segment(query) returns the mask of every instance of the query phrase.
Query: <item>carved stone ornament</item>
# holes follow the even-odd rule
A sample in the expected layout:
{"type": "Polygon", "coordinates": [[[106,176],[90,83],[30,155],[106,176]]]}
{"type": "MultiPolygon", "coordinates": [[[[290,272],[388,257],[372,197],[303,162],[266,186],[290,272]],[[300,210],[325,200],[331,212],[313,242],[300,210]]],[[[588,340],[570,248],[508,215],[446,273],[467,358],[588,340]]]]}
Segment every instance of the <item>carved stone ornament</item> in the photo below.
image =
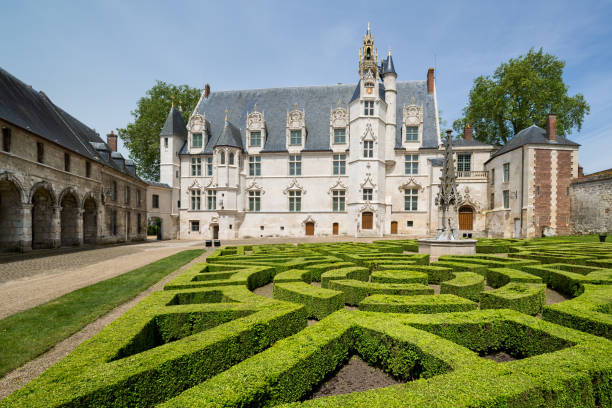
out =
{"type": "Polygon", "coordinates": [[[211,218],[211,224],[218,224],[219,220],[219,218],[215,216],[211,218]]]}
{"type": "Polygon", "coordinates": [[[308,223],[310,222],[314,224],[316,227],[317,223],[312,217],[313,216],[308,215],[302,222],[303,227],[304,226],[308,223]]]}
{"type": "Polygon", "coordinates": [[[402,110],[403,116],[403,126],[417,126],[423,123],[423,108],[414,104],[411,105],[404,106],[402,110]]]}
{"type": "Polygon", "coordinates": [[[206,120],[204,115],[199,113],[194,113],[190,118],[188,123],[187,128],[191,133],[201,133],[206,131],[206,120]]]}
{"type": "Polygon", "coordinates": [[[264,116],[263,112],[258,112],[255,105],[255,110],[247,115],[247,121],[246,126],[248,131],[255,131],[263,129],[265,123],[264,116]]]}
{"type": "Polygon", "coordinates": [[[368,212],[372,212],[374,214],[376,213],[376,209],[371,205],[369,201],[368,201],[359,209],[358,213],[362,213],[368,211],[368,212]]]}
{"type": "Polygon", "coordinates": [[[422,184],[418,183],[415,178],[411,177],[409,177],[407,181],[398,187],[398,190],[401,192],[406,189],[411,189],[418,188],[420,192],[421,191],[424,191],[424,186],[423,188],[422,184]]]}
{"type": "Polygon", "coordinates": [[[331,111],[330,118],[330,126],[333,128],[346,128],[348,125],[348,121],[349,117],[348,110],[342,107],[337,107],[331,111]]]}
{"type": "Polygon", "coordinates": [[[463,189],[463,193],[461,194],[461,198],[462,198],[459,204],[459,206],[465,206],[463,205],[471,206],[475,211],[480,212],[481,208],[481,206],[479,202],[473,198],[470,194],[470,190],[468,186],[467,186],[463,189]]]}
{"type": "Polygon", "coordinates": [[[328,195],[332,195],[334,190],[345,190],[345,192],[348,188],[342,181],[339,177],[334,185],[331,186],[328,191],[328,195]]]}
{"type": "Polygon", "coordinates": [[[301,191],[304,195],[306,194],[306,190],[304,190],[303,186],[301,186],[296,178],[293,178],[290,184],[283,190],[283,194],[287,195],[289,191],[301,191]]]}
{"type": "Polygon", "coordinates": [[[366,173],[366,177],[364,181],[360,184],[361,189],[366,188],[374,188],[377,186],[376,185],[373,180],[371,173],[366,173]]]}
{"type": "Polygon", "coordinates": [[[294,110],[287,112],[287,128],[292,129],[301,129],[305,127],[305,112],[299,110],[296,105],[294,110]]]}
{"type": "Polygon", "coordinates": [[[373,128],[371,123],[367,123],[363,134],[361,138],[362,142],[364,140],[370,140],[375,141],[376,139],[375,132],[374,134],[373,128]]]}
{"type": "Polygon", "coordinates": [[[250,191],[259,191],[263,196],[265,193],[265,192],[262,187],[255,181],[257,180],[252,180],[248,186],[246,187],[244,191],[247,193],[250,191]]]}
{"type": "Polygon", "coordinates": [[[189,192],[191,190],[202,190],[203,188],[196,179],[193,182],[188,188],[189,192]]]}
{"type": "Polygon", "coordinates": [[[213,183],[213,179],[211,176],[208,180],[208,183],[202,188],[207,189],[213,189],[217,187],[217,184],[215,183],[213,183]]]}

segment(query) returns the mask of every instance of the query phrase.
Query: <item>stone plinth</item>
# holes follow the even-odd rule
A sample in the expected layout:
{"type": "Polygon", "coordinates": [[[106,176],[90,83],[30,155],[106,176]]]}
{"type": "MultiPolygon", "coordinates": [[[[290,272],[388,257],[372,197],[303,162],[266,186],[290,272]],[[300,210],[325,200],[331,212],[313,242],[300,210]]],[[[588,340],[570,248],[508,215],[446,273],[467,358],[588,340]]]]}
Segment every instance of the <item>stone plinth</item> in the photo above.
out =
{"type": "Polygon", "coordinates": [[[476,240],[471,239],[451,240],[421,239],[418,239],[418,244],[419,248],[418,252],[428,254],[433,257],[438,257],[444,255],[472,255],[476,254],[476,240]]]}

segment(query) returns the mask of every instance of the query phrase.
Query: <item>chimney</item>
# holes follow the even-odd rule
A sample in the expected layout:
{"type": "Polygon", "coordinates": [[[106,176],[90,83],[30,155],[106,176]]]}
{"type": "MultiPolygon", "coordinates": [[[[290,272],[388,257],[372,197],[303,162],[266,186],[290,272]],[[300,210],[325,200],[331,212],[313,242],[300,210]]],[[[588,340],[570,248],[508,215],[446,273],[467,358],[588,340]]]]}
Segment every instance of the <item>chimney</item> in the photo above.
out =
{"type": "Polygon", "coordinates": [[[113,152],[117,152],[117,134],[116,136],[112,130],[111,130],[109,134],[107,134],[107,144],[113,152]]]}
{"type": "Polygon", "coordinates": [[[471,141],[473,140],[473,129],[470,125],[470,123],[467,123],[466,127],[464,129],[464,139],[471,141]]]}
{"type": "Polygon", "coordinates": [[[204,97],[207,99],[209,97],[210,91],[210,86],[207,82],[207,84],[205,84],[204,91],[204,97]]]}
{"type": "Polygon", "coordinates": [[[578,168],[578,177],[580,178],[584,177],[583,167],[579,165],[578,168]]]}
{"type": "Polygon", "coordinates": [[[546,127],[546,135],[548,140],[554,142],[556,142],[556,115],[554,114],[548,114],[547,118],[546,127]]]}
{"type": "Polygon", "coordinates": [[[429,68],[427,74],[427,86],[428,94],[432,94],[434,91],[434,68],[429,68]]]}

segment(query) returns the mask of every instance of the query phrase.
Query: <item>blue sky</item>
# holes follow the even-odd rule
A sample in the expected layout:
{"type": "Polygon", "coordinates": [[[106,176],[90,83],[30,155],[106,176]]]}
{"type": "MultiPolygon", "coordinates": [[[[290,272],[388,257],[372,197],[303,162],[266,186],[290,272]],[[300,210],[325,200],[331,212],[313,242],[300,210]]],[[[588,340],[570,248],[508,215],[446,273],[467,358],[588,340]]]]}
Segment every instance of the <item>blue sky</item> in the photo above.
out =
{"type": "Polygon", "coordinates": [[[137,100],[158,80],[201,88],[206,82],[215,90],[352,83],[357,81],[357,53],[369,20],[381,57],[391,47],[399,80],[425,79],[427,67],[435,66],[437,93],[442,117],[450,124],[460,116],[475,76],[489,74],[502,62],[527,52],[530,47],[540,47],[566,61],[564,76],[570,94],[583,93],[591,106],[591,114],[586,117],[582,131],[573,133],[569,138],[581,144],[580,163],[587,173],[612,167],[612,1],[439,1],[383,2],[361,1],[250,1],[246,2],[202,1],[2,1],[0,22],[0,63],[3,68],[35,88],[46,92],[56,103],[103,135],[130,122],[137,100]]]}

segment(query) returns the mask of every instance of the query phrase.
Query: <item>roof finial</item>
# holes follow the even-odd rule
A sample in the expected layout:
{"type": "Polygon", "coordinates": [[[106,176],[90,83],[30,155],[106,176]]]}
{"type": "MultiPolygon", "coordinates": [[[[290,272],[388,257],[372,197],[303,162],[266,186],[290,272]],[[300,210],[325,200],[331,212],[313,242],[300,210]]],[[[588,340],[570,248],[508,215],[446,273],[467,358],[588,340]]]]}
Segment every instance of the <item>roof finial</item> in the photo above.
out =
{"type": "Polygon", "coordinates": [[[171,97],[171,102],[172,100],[171,105],[173,108],[174,106],[174,100],[175,98],[173,94],[171,97]]]}
{"type": "Polygon", "coordinates": [[[368,22],[367,31],[368,35],[370,32],[370,22],[368,22]]]}
{"type": "Polygon", "coordinates": [[[258,111],[257,105],[255,102],[254,107],[255,108],[253,108],[255,112],[258,111]]]}
{"type": "Polygon", "coordinates": [[[339,99],[338,102],[338,107],[341,107],[342,106],[341,99],[339,99]]]}
{"type": "Polygon", "coordinates": [[[294,110],[298,110],[298,103],[294,103],[294,110]]]}
{"type": "Polygon", "coordinates": [[[389,46],[388,52],[388,56],[391,56],[391,47],[389,46]]]}
{"type": "Polygon", "coordinates": [[[225,112],[225,120],[227,123],[228,119],[228,110],[226,107],[225,112]]]}

